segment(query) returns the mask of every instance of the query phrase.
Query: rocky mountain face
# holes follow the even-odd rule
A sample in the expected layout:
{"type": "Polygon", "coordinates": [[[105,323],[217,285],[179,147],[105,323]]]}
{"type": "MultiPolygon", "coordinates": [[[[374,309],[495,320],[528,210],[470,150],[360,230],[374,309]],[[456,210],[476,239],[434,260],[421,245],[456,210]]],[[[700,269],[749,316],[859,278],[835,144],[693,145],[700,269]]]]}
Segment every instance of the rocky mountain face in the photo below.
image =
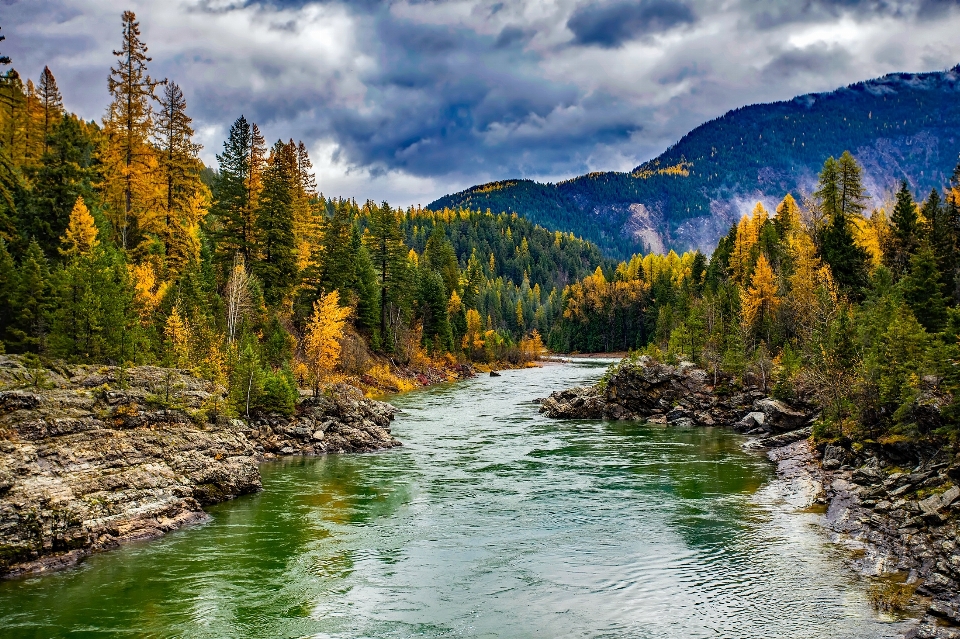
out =
{"type": "Polygon", "coordinates": [[[303,399],[293,416],[259,415],[248,421],[223,417],[224,389],[182,371],[152,367],[130,368],[58,365],[51,369],[31,367],[18,357],[0,356],[0,388],[13,389],[0,391],[0,577],[70,566],[91,552],[112,548],[124,541],[149,538],[205,518],[202,507],[261,489],[258,463],[275,456],[371,451],[401,445],[389,432],[395,409],[388,404],[367,399],[353,387],[335,386],[319,397],[303,399]]]}
{"type": "Polygon", "coordinates": [[[960,67],[944,72],[916,74],[898,73],[845,87],[832,92],[800,96],[790,101],[742,107],[696,128],[660,156],[635,168],[631,173],[596,172],[554,184],[540,184],[524,179],[484,184],[436,200],[428,208],[459,207],[514,212],[552,230],[570,231],[596,243],[608,256],[622,259],[639,250],[660,252],[698,248],[709,254],[729,227],[760,200],[771,209],[789,192],[798,198],[812,192],[824,160],[850,150],[864,168],[865,183],[874,208],[885,205],[900,179],[907,179],[918,197],[925,197],[932,188],[942,188],[948,182],[960,154],[960,67]]]}

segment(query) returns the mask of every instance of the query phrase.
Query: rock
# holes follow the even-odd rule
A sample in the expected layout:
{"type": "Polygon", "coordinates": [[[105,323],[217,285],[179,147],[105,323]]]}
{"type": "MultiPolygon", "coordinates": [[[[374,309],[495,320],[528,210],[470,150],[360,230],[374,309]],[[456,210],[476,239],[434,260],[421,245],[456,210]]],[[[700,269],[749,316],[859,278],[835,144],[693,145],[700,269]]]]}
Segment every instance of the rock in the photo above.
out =
{"type": "Polygon", "coordinates": [[[490,373],[490,377],[500,377],[501,375],[501,374],[495,371],[491,371],[490,373]]]}
{"type": "Polygon", "coordinates": [[[784,432],[798,429],[806,425],[810,418],[808,413],[791,408],[781,401],[770,398],[763,398],[754,403],[754,408],[763,413],[765,417],[763,421],[757,423],[766,426],[775,432],[784,432]]]}
{"type": "Polygon", "coordinates": [[[950,488],[940,495],[941,507],[946,508],[952,505],[960,496],[960,487],[952,486],[950,488]]]}
{"type": "Polygon", "coordinates": [[[799,441],[810,438],[812,434],[812,427],[806,427],[759,440],[762,445],[769,448],[775,448],[784,446],[799,441]]]}
{"type": "MultiPolygon", "coordinates": [[[[0,577],[71,566],[89,553],[112,548],[125,541],[150,538],[206,518],[202,507],[261,489],[258,462],[273,456],[263,451],[297,454],[326,450],[369,451],[400,445],[389,433],[394,411],[391,405],[367,399],[350,386],[333,386],[324,396],[301,401],[294,416],[257,416],[249,423],[216,415],[207,408],[222,400],[225,389],[181,371],[151,367],[126,368],[122,390],[118,387],[119,370],[113,367],[59,365],[65,376],[49,371],[50,387],[31,393],[15,391],[0,394],[0,577]],[[157,398],[169,388],[171,409],[156,406],[157,398]]],[[[0,355],[0,385],[14,385],[19,363],[18,357],[0,355]]]]}
{"type": "Polygon", "coordinates": [[[883,500],[876,503],[873,509],[875,512],[884,513],[891,511],[892,505],[890,501],[883,500]]]}
{"type": "Polygon", "coordinates": [[[930,515],[936,514],[942,506],[940,495],[933,495],[918,502],[920,510],[924,513],[930,515]]]}
{"type": "Polygon", "coordinates": [[[554,392],[549,397],[542,400],[538,411],[552,418],[577,419],[600,419],[604,417],[606,403],[599,390],[593,387],[579,387],[566,390],[554,392]]]}
{"type": "Polygon", "coordinates": [[[827,459],[822,463],[822,467],[826,470],[836,470],[840,468],[841,464],[840,460],[833,458],[835,459],[827,459]]]}

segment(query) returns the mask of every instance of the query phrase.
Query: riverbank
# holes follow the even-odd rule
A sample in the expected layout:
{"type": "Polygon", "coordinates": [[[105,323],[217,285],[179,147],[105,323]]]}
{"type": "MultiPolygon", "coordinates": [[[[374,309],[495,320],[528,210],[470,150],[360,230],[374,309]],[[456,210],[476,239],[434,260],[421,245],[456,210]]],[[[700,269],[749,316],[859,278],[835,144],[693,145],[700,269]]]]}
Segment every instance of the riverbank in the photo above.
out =
{"type": "Polygon", "coordinates": [[[819,502],[827,508],[821,522],[836,542],[857,553],[851,567],[867,577],[889,577],[884,587],[878,582],[873,592],[874,605],[882,611],[899,612],[922,605],[922,615],[917,625],[903,636],[915,639],[960,639],[960,551],[956,543],[960,510],[960,464],[954,455],[943,451],[921,458],[901,446],[889,450],[879,445],[868,448],[836,444],[814,445],[811,438],[816,412],[813,406],[790,406],[766,396],[761,390],[714,387],[708,373],[689,364],[672,367],[641,358],[615,367],[598,385],[557,391],[541,401],[541,412],[553,418],[642,420],[678,426],[726,426],[753,436],[745,447],[768,451],[769,458],[776,463],[780,479],[788,484],[794,507],[805,508],[819,502]]]}
{"type": "Polygon", "coordinates": [[[53,570],[73,565],[90,553],[110,549],[128,541],[148,539],[206,518],[203,507],[262,489],[258,463],[277,456],[373,451],[401,445],[389,432],[395,409],[389,404],[365,398],[360,390],[343,384],[330,387],[319,397],[302,399],[293,416],[260,415],[247,422],[222,416],[224,389],[182,371],[152,367],[128,368],[58,364],[50,368],[29,368],[16,356],[0,356],[0,388],[17,388],[0,392],[0,576],[7,577],[53,570]]]}

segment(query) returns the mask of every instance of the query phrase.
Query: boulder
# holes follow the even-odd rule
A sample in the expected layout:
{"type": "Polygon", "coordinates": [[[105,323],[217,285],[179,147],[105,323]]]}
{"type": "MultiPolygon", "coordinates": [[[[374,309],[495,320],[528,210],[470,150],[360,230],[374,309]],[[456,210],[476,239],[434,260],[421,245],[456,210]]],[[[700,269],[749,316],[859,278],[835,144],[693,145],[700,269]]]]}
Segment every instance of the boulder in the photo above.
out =
{"type": "Polygon", "coordinates": [[[792,408],[781,401],[769,397],[756,401],[753,407],[764,415],[764,421],[759,424],[775,432],[785,432],[795,430],[802,427],[809,421],[810,415],[802,411],[792,408]]]}

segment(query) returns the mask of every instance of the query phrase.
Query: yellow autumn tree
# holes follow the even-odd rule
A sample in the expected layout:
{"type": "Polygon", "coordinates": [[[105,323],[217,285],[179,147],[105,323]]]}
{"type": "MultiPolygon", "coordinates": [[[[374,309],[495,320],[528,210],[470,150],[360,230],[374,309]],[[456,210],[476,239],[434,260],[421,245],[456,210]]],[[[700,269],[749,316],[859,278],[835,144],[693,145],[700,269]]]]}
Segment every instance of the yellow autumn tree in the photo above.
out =
{"type": "Polygon", "coordinates": [[[529,336],[522,339],[520,345],[521,356],[522,360],[527,362],[539,360],[545,352],[545,348],[540,334],[538,330],[534,329],[529,336]]]}
{"type": "Polygon", "coordinates": [[[340,341],[343,337],[345,323],[352,310],[340,306],[338,290],[334,290],[315,302],[312,316],[307,325],[304,343],[307,370],[313,384],[314,395],[318,395],[320,383],[333,372],[339,361],[341,349],[340,341]]]}
{"type": "Polygon", "coordinates": [[[86,255],[99,245],[98,232],[94,219],[80,195],[77,199],[70,216],[68,226],[61,241],[63,246],[59,249],[60,253],[66,256],[73,256],[86,255]]]}
{"type": "Polygon", "coordinates": [[[152,103],[155,98],[155,88],[161,83],[147,75],[146,63],[150,61],[146,46],[141,39],[139,25],[134,14],[127,10],[123,15],[123,43],[121,49],[114,52],[118,59],[108,78],[108,88],[113,98],[103,122],[104,143],[99,151],[103,178],[100,188],[108,205],[108,213],[122,249],[132,248],[148,236],[161,237],[166,233],[158,204],[162,199],[157,152],[150,140],[153,129],[152,103]]]}
{"type": "Polygon", "coordinates": [[[171,283],[158,280],[153,266],[148,262],[128,266],[134,289],[137,302],[137,309],[143,324],[148,325],[154,312],[170,288],[171,283]]]}
{"type": "Polygon", "coordinates": [[[762,204],[758,202],[753,211],[751,216],[744,216],[740,221],[737,228],[737,238],[730,259],[730,267],[734,281],[741,284],[745,284],[749,274],[753,256],[753,250],[759,239],[759,232],[770,216],[762,204]]]}
{"type": "Polygon", "coordinates": [[[188,321],[182,317],[177,306],[174,307],[166,322],[164,332],[168,345],[168,356],[171,364],[177,368],[191,368],[192,359],[190,345],[190,329],[188,321]]]}
{"type": "Polygon", "coordinates": [[[748,287],[742,296],[742,310],[744,324],[749,327],[759,326],[775,312],[780,303],[775,275],[765,255],[761,253],[758,258],[748,287]]]}
{"type": "Polygon", "coordinates": [[[462,299],[455,289],[451,293],[447,306],[448,314],[452,316],[458,313],[462,310],[462,299]]]}
{"type": "Polygon", "coordinates": [[[829,321],[838,298],[838,291],[829,268],[817,257],[815,244],[807,233],[798,233],[789,240],[788,246],[794,270],[789,280],[790,291],[787,298],[791,317],[794,324],[794,330],[804,343],[810,343],[817,327],[829,321]]]}
{"type": "Polygon", "coordinates": [[[468,353],[472,353],[484,349],[484,338],[481,318],[478,311],[474,309],[468,309],[466,313],[466,319],[467,329],[462,341],[462,348],[468,353]]]}

